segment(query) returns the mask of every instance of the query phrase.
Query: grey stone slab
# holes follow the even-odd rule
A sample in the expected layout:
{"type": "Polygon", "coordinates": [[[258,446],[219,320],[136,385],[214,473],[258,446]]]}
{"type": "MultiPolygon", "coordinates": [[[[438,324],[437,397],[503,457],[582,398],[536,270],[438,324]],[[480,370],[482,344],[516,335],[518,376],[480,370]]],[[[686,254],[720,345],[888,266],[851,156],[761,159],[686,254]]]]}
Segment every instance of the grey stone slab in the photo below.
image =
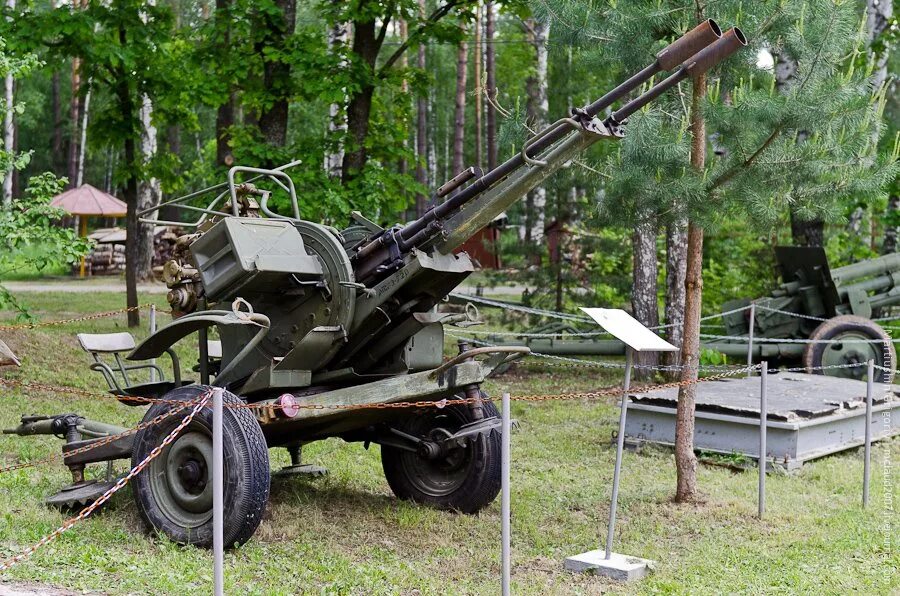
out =
{"type": "Polygon", "coordinates": [[[564,562],[565,569],[576,572],[591,572],[608,577],[616,581],[625,582],[637,580],[646,576],[652,569],[653,562],[649,560],[613,552],[609,559],[604,558],[606,554],[604,550],[593,550],[566,558],[564,562]]]}

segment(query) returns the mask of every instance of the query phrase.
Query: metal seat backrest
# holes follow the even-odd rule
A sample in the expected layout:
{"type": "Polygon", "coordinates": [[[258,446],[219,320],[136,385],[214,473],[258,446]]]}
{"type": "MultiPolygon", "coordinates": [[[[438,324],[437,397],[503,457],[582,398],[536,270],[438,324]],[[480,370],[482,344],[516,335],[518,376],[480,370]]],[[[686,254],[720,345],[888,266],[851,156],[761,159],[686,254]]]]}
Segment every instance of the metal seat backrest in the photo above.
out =
{"type": "Polygon", "coordinates": [[[95,334],[77,334],[77,338],[82,348],[93,356],[94,362],[91,368],[102,373],[109,386],[111,391],[120,391],[134,386],[128,372],[140,369],[150,369],[155,370],[160,380],[164,380],[161,369],[154,364],[138,364],[128,365],[122,359],[122,354],[130,352],[135,348],[136,344],[132,335],[126,331],[121,333],[95,334]],[[105,362],[101,359],[100,354],[108,354],[112,356],[112,362],[105,362]],[[124,384],[120,386],[116,376],[120,376],[124,384]]]}
{"type": "Polygon", "coordinates": [[[111,353],[131,351],[135,348],[135,341],[132,335],[127,332],[119,332],[121,333],[98,334],[77,334],[78,341],[84,350],[90,353],[111,353]]]}

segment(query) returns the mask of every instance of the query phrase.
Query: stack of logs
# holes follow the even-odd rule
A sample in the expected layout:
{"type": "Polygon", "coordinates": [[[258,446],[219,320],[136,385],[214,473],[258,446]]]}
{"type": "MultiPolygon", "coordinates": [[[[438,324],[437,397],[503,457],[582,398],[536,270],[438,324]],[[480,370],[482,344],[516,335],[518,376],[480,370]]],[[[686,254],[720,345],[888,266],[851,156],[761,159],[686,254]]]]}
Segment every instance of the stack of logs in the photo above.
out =
{"type": "Polygon", "coordinates": [[[116,274],[124,272],[126,263],[125,248],[124,244],[108,243],[104,243],[95,245],[89,254],[86,262],[87,270],[91,275],[105,275],[116,274]]]}
{"type": "MultiPolygon", "coordinates": [[[[119,228],[100,229],[89,236],[96,242],[86,258],[86,272],[90,275],[114,275],[124,273],[126,265],[125,244],[125,231],[119,228]]],[[[177,228],[161,226],[157,226],[154,231],[154,253],[152,259],[152,265],[154,273],[157,277],[161,276],[162,265],[172,258],[176,241],[182,232],[177,228]]],[[[75,264],[75,272],[79,270],[80,264],[75,264]]]]}

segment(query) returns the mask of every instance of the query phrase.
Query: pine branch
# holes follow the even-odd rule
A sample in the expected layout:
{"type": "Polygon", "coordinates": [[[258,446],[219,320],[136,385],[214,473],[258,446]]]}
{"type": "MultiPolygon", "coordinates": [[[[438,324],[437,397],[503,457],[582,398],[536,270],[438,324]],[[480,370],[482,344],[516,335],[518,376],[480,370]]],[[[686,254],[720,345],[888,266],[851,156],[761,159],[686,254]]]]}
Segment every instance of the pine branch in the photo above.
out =
{"type": "Polygon", "coordinates": [[[822,56],[826,43],[830,38],[831,31],[833,30],[837,16],[837,11],[835,6],[832,2],[832,9],[826,34],[822,36],[822,40],[817,49],[814,59],[811,63],[808,71],[804,79],[798,88],[801,92],[812,76],[815,71],[815,68],[822,56]]]}
{"type": "Polygon", "coordinates": [[[764,151],[775,141],[782,131],[781,125],[778,125],[769,136],[754,153],[738,166],[731,169],[715,179],[710,185],[708,190],[713,190],[727,183],[742,170],[749,168],[764,151]]]}

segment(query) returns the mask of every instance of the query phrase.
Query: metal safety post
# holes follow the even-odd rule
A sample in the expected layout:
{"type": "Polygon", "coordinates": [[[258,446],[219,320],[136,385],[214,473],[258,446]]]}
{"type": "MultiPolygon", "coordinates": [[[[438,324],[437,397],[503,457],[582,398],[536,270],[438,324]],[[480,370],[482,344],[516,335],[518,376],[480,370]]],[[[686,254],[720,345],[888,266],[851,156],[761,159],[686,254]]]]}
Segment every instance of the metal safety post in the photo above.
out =
{"type": "MultiPolygon", "coordinates": [[[[155,303],[150,305],[149,320],[149,332],[152,336],[157,330],[157,321],[156,319],[157,311],[155,303]]],[[[157,382],[157,373],[155,368],[151,367],[150,369],[150,382],[157,382]]],[[[150,361],[150,364],[155,365],[157,360],[155,358],[150,361]]]]}
{"type": "Polygon", "coordinates": [[[870,472],[872,415],[874,384],[874,360],[870,359],[867,363],[867,383],[866,398],[864,455],[863,493],[862,500],[864,508],[868,506],[869,496],[870,472]]]}
{"type": "Polygon", "coordinates": [[[510,394],[505,391],[502,395],[501,453],[501,531],[502,551],[501,555],[502,575],[501,582],[502,596],[509,596],[510,592],[511,570],[510,529],[510,435],[511,431],[510,394]]]}
{"type": "Polygon", "coordinates": [[[621,467],[624,447],[626,414],[633,362],[633,351],[632,347],[626,347],[626,364],[621,403],[621,407],[617,440],[617,446],[614,470],[612,494],[610,506],[605,552],[605,558],[610,560],[612,553],[612,547],[616,517],[617,502],[621,467]]]}
{"type": "Polygon", "coordinates": [[[759,451],[759,465],[758,510],[759,519],[763,517],[765,509],[765,490],[767,439],[766,435],[767,427],[767,385],[768,365],[768,361],[763,361],[761,365],[760,406],[760,427],[759,436],[760,440],[759,451]]]}
{"type": "Polygon", "coordinates": [[[750,306],[749,329],[748,338],[748,349],[747,356],[748,378],[752,377],[753,349],[755,318],[755,303],[751,303],[750,306]]]}
{"type": "Polygon", "coordinates": [[[223,530],[224,515],[223,474],[223,388],[213,388],[213,457],[212,473],[213,489],[213,546],[214,568],[214,596],[222,596],[224,587],[223,554],[224,545],[223,530]]]}

